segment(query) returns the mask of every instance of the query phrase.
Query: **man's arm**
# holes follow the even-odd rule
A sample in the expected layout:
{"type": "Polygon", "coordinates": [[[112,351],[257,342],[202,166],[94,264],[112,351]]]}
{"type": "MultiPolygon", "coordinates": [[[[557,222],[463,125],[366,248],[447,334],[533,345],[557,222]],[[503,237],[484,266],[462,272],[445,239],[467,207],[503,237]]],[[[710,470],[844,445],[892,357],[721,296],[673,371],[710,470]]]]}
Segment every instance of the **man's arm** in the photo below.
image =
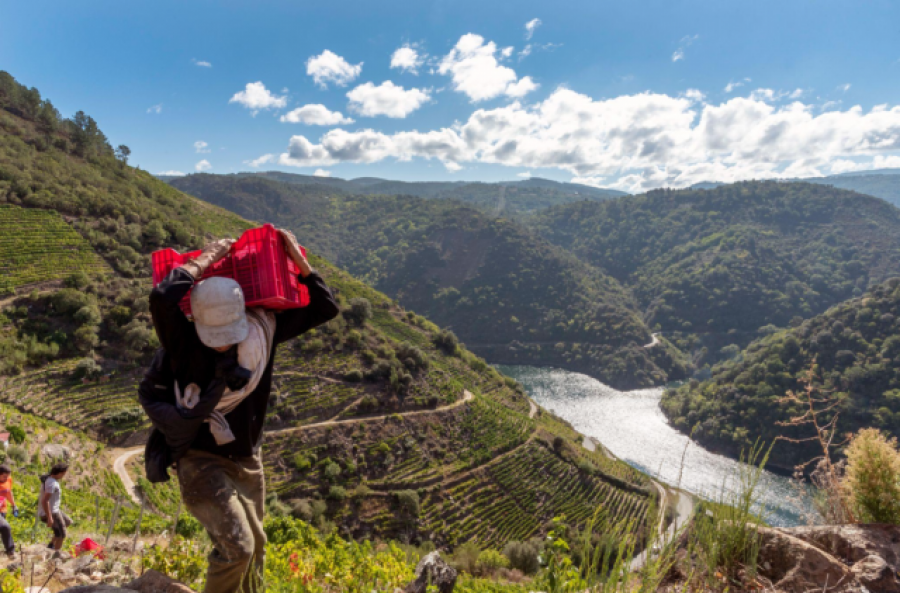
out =
{"type": "Polygon", "coordinates": [[[321,276],[311,268],[307,260],[300,250],[296,239],[292,233],[282,229],[278,229],[284,239],[286,251],[298,266],[300,270],[298,281],[307,287],[310,299],[309,305],[304,308],[288,310],[276,315],[276,329],[273,343],[278,344],[291,339],[303,333],[336,317],[340,311],[333,295],[321,276]]]}
{"type": "Polygon", "coordinates": [[[52,514],[50,510],[50,502],[51,494],[45,491],[42,495],[40,503],[43,510],[45,514],[45,520],[48,526],[52,528],[53,524],[53,519],[52,514]]]}

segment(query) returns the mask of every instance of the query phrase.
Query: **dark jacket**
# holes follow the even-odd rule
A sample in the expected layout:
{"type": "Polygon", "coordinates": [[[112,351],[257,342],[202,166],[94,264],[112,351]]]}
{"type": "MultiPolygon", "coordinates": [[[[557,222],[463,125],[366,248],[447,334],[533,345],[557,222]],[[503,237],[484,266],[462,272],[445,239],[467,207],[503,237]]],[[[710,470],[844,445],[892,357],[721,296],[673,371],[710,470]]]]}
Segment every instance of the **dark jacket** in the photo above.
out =
{"type": "Polygon", "coordinates": [[[179,307],[179,303],[194,284],[193,276],[176,267],[150,294],[150,309],[157,335],[161,344],[139,387],[139,400],[154,427],[145,449],[145,461],[148,479],[152,482],[168,481],[167,468],[190,449],[196,449],[231,458],[252,456],[259,450],[271,388],[272,369],[277,345],[328,321],[340,312],[332,294],[320,275],[314,272],[306,278],[299,277],[299,281],[308,287],[310,299],[309,306],[276,313],[276,328],[273,345],[266,369],[257,386],[226,418],[235,437],[233,442],[218,446],[205,420],[214,410],[226,389],[221,370],[235,361],[236,348],[220,353],[202,344],[193,326],[179,307]],[[179,409],[175,404],[174,383],[176,379],[181,388],[195,382],[202,390],[199,403],[192,409],[179,409]]]}

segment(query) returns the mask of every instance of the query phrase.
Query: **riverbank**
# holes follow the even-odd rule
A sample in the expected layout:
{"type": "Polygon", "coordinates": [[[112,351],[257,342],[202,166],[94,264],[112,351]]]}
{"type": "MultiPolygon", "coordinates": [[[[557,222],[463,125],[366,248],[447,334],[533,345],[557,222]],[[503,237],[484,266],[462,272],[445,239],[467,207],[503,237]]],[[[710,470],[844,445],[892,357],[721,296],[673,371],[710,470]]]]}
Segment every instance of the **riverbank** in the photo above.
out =
{"type": "MultiPolygon", "coordinates": [[[[701,498],[715,499],[723,489],[729,490],[735,476],[741,468],[741,464],[733,459],[707,451],[670,426],[659,408],[663,387],[626,392],[616,390],[586,375],[559,369],[525,366],[499,366],[500,370],[518,380],[536,402],[572,424],[576,430],[595,439],[616,456],[658,480],[683,489],[701,498]]],[[[788,478],[766,471],[760,485],[761,512],[770,524],[778,526],[804,525],[814,519],[815,513],[809,493],[799,490],[788,478]]]]}

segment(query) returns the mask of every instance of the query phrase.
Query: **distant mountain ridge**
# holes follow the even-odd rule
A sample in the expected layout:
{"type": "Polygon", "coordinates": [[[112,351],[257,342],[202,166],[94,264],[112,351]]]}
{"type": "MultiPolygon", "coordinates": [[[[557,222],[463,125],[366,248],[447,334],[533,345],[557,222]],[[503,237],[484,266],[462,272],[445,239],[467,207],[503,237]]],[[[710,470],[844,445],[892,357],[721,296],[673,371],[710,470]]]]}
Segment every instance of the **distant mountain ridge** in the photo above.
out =
{"type": "MultiPolygon", "coordinates": [[[[408,182],[371,177],[364,177],[348,180],[335,177],[323,177],[273,171],[260,172],[243,172],[230,175],[238,177],[262,178],[292,185],[327,188],[349,194],[368,195],[405,195],[433,199],[454,200],[469,204],[496,216],[523,217],[552,206],[586,200],[598,201],[628,195],[620,191],[538,178],[490,183],[463,181],[408,182]]],[[[160,175],[159,178],[167,183],[177,183],[182,177],[160,175]]]]}
{"type": "MultiPolygon", "coordinates": [[[[833,186],[837,188],[850,190],[885,200],[895,206],[900,208],[900,169],[893,168],[848,172],[822,177],[775,180],[788,183],[793,182],[802,182],[833,186]]],[[[705,181],[691,185],[689,189],[712,189],[725,185],[725,182],[705,181]]]]}

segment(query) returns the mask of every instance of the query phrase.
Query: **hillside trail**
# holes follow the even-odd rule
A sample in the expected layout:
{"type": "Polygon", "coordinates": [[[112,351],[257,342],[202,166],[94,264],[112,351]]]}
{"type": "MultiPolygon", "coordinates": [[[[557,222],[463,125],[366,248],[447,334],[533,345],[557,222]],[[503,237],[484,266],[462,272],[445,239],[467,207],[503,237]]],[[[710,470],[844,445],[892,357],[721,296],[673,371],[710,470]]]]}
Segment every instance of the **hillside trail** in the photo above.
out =
{"type": "Polygon", "coordinates": [[[333,419],[327,421],[294,427],[275,430],[266,431],[266,435],[278,435],[301,431],[314,428],[356,423],[366,421],[382,420],[397,415],[405,417],[436,413],[453,409],[474,400],[474,394],[467,390],[464,390],[462,399],[447,405],[431,409],[420,410],[372,416],[345,419],[341,420],[333,419]]]}
{"type": "Polygon", "coordinates": [[[529,418],[533,419],[538,411],[538,407],[529,397],[528,402],[530,407],[529,418]]]}
{"type": "Polygon", "coordinates": [[[651,335],[652,339],[650,343],[644,345],[644,348],[651,348],[657,346],[660,342],[659,337],[659,333],[654,333],[652,334],[651,335]]]}
{"type": "MultiPolygon", "coordinates": [[[[119,477],[130,497],[136,504],[140,505],[141,501],[134,482],[127,470],[126,464],[132,457],[144,451],[144,445],[126,449],[110,449],[109,453],[114,455],[113,470],[119,477]]],[[[327,421],[302,426],[283,429],[266,431],[266,435],[279,435],[307,429],[383,419],[395,414],[382,415],[340,420],[334,418],[327,421]]],[[[467,390],[463,390],[463,398],[448,405],[432,409],[418,410],[398,414],[402,416],[411,416],[434,413],[452,409],[474,400],[474,394],[467,390]]],[[[532,402],[532,417],[536,411],[536,407],[532,402]]]]}
{"type": "Polygon", "coordinates": [[[133,502],[139,505],[141,504],[141,500],[137,492],[136,485],[129,474],[126,467],[127,462],[134,456],[144,452],[144,446],[140,446],[122,450],[118,450],[112,449],[108,452],[116,454],[113,464],[113,470],[119,477],[129,495],[133,502]]]}

